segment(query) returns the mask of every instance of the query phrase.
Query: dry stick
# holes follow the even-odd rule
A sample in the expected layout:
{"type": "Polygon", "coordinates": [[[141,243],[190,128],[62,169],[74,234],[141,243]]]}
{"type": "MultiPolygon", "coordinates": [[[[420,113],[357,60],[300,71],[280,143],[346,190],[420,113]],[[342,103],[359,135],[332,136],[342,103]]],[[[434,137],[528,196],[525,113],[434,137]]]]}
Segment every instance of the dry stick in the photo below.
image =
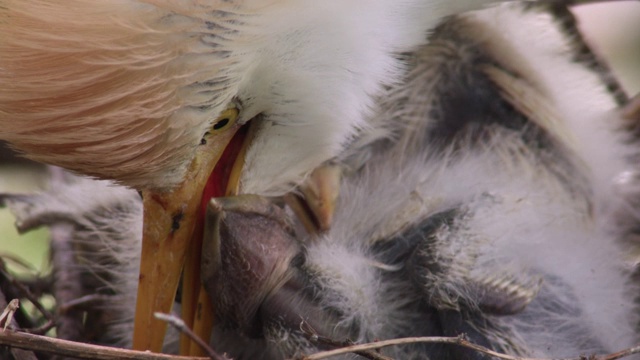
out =
{"type": "Polygon", "coordinates": [[[623,358],[631,355],[640,353],[640,346],[639,346],[627,349],[612,354],[599,356],[594,357],[593,359],[598,360],[615,360],[623,358]]]}
{"type": "Polygon", "coordinates": [[[413,337],[387,340],[364,344],[354,345],[332,350],[317,353],[303,357],[302,360],[314,360],[323,359],[343,354],[368,350],[372,350],[395,345],[402,345],[420,343],[428,343],[451,344],[465,346],[484,353],[501,359],[512,360],[542,360],[540,359],[534,359],[508,356],[493,351],[467,342],[464,338],[464,336],[459,336],[457,337],[413,337]]]}
{"type": "MultiPolygon", "coordinates": [[[[0,258],[0,290],[5,297],[10,299],[17,298],[19,299],[23,297],[21,291],[13,285],[12,280],[6,276],[2,270],[6,270],[6,265],[4,259],[0,258]]],[[[30,318],[26,312],[21,310],[16,312],[15,315],[17,323],[19,323],[21,327],[26,327],[31,328],[36,326],[35,322],[30,318]]]]}
{"type": "MultiPolygon", "coordinates": [[[[46,353],[58,355],[64,355],[84,359],[109,360],[205,360],[208,358],[198,357],[189,357],[168,355],[114,348],[62,340],[38,335],[8,331],[0,331],[0,345],[4,345],[46,353]]],[[[457,337],[422,337],[395,339],[360,345],[356,345],[330,351],[322,352],[304,357],[303,360],[317,360],[352,352],[377,349],[387,346],[420,343],[445,343],[462,346],[505,360],[547,360],[504,355],[469,342],[462,336],[457,337]]],[[[640,347],[635,347],[612,354],[604,355],[582,356],[563,360],[617,360],[640,352],[640,347]]],[[[20,359],[29,359],[25,357],[20,359]]]]}
{"type": "Polygon", "coordinates": [[[48,332],[55,327],[56,327],[55,321],[53,320],[47,320],[47,322],[42,325],[38,327],[25,329],[22,329],[24,332],[33,334],[42,335],[46,334],[48,332]]]}
{"type": "Polygon", "coordinates": [[[58,312],[63,314],[73,309],[83,309],[88,306],[95,304],[106,303],[109,301],[118,301],[118,295],[91,294],[73,299],[63,303],[58,306],[58,312]]]}
{"type": "Polygon", "coordinates": [[[52,314],[47,310],[44,307],[40,302],[38,298],[33,294],[29,288],[14,278],[6,271],[4,267],[0,267],[0,274],[8,281],[10,285],[14,287],[17,292],[19,292],[20,298],[24,297],[32,303],[36,309],[38,309],[45,318],[47,320],[46,323],[39,327],[29,329],[25,329],[24,331],[36,334],[44,334],[50,330],[55,326],[54,318],[52,314]]]}
{"type": "MultiPolygon", "coordinates": [[[[325,345],[331,346],[333,348],[342,348],[354,345],[352,341],[348,340],[344,341],[339,341],[323,336],[319,335],[317,332],[310,324],[303,320],[300,325],[300,329],[305,336],[310,342],[315,343],[319,343],[325,345]]],[[[354,353],[358,355],[366,358],[372,360],[394,360],[379,353],[375,350],[365,350],[363,351],[355,351],[354,353]]]]}
{"type": "Polygon", "coordinates": [[[0,316],[0,322],[4,321],[4,324],[2,328],[4,330],[6,330],[8,326],[12,323],[14,314],[19,308],[19,300],[17,299],[12,299],[8,304],[0,316]]]}
{"type": "MultiPolygon", "coordinates": [[[[33,352],[28,349],[11,349],[10,351],[12,355],[15,359],[26,360],[37,360],[37,358],[33,352]]],[[[19,306],[19,302],[14,299],[8,304],[5,297],[3,292],[0,289],[0,309],[4,309],[9,311],[13,311],[17,310],[17,306],[19,306]],[[11,307],[9,310],[9,305],[11,307]]],[[[18,328],[19,326],[15,319],[10,319],[8,318],[4,320],[11,323],[7,324],[9,325],[14,328],[18,328]]],[[[7,330],[2,330],[3,333],[7,330]]],[[[6,327],[7,323],[5,323],[5,329],[6,327]]]]}
{"type": "Polygon", "coordinates": [[[204,350],[211,359],[216,360],[230,360],[225,356],[221,356],[214,350],[204,341],[199,337],[187,326],[183,320],[176,316],[171,314],[166,314],[157,312],[153,315],[158,319],[167,322],[178,330],[183,333],[193,341],[204,350]]]}
{"type": "Polygon", "coordinates": [[[5,252],[0,252],[0,258],[1,258],[6,261],[8,260],[9,262],[25,271],[35,274],[37,270],[34,266],[17,256],[13,254],[5,252]]]}
{"type": "Polygon", "coordinates": [[[50,274],[42,276],[35,274],[31,277],[25,278],[21,278],[20,281],[22,284],[31,290],[31,293],[41,296],[43,294],[51,294],[52,290],[53,282],[53,278],[50,274]]]}
{"type": "MultiPolygon", "coordinates": [[[[361,351],[377,349],[390,346],[420,343],[428,343],[451,344],[466,347],[474,350],[494,357],[498,359],[509,360],[549,360],[551,359],[534,358],[506,355],[472,343],[468,341],[467,341],[463,335],[456,337],[412,337],[388,340],[371,343],[350,346],[338,349],[327,351],[317,353],[303,357],[302,360],[314,360],[325,359],[334,356],[361,351]]],[[[640,347],[635,347],[612,354],[604,355],[578,356],[573,358],[557,359],[553,360],[615,360],[635,354],[640,353],[640,347]]]]}
{"type": "Polygon", "coordinates": [[[601,3],[614,2],[625,1],[623,0],[547,0],[547,2],[551,2],[560,3],[571,6],[571,5],[590,4],[601,3]]]}
{"type": "Polygon", "coordinates": [[[16,287],[20,291],[22,296],[31,302],[38,311],[48,320],[53,320],[54,318],[52,314],[41,304],[38,298],[31,293],[30,289],[18,281],[14,278],[5,270],[0,268],[0,273],[8,279],[12,285],[16,287]]]}
{"type": "Polygon", "coordinates": [[[58,339],[44,336],[12,331],[0,331],[0,345],[3,345],[45,353],[72,357],[80,359],[95,360],[208,360],[208,358],[202,357],[192,357],[178,356],[139,351],[88,344],[58,339]]]}

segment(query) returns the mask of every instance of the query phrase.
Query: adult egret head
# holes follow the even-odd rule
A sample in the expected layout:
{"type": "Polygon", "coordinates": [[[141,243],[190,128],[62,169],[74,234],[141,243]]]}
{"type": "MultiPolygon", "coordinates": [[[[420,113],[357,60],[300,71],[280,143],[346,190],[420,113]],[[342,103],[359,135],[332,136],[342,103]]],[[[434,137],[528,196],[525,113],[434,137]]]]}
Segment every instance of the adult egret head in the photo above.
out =
{"type": "Polygon", "coordinates": [[[137,189],[172,190],[182,183],[193,159],[204,143],[215,145],[218,159],[237,130],[255,120],[259,131],[246,153],[246,169],[240,176],[241,191],[271,194],[285,191],[323,161],[335,155],[364,122],[367,109],[383,84],[392,82],[400,70],[393,54],[423,41],[428,24],[413,29],[420,6],[411,2],[359,1],[318,3],[311,1],[218,1],[120,0],[105,2],[74,0],[63,5],[55,1],[2,1],[0,8],[2,89],[0,95],[2,118],[2,137],[33,159],[97,177],[112,179],[137,189]]]}

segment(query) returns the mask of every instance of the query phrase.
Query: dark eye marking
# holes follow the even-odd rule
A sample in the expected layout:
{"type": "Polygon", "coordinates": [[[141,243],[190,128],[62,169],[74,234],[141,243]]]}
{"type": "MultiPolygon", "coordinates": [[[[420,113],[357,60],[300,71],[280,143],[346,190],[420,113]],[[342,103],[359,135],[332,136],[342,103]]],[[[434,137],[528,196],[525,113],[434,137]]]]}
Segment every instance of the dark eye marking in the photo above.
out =
{"type": "Polygon", "coordinates": [[[225,127],[229,122],[231,120],[228,118],[223,118],[213,125],[213,129],[216,130],[218,130],[225,127]]]}
{"type": "Polygon", "coordinates": [[[200,144],[202,145],[206,145],[207,143],[206,137],[211,133],[207,131],[203,136],[201,139],[201,140],[200,144]]]}

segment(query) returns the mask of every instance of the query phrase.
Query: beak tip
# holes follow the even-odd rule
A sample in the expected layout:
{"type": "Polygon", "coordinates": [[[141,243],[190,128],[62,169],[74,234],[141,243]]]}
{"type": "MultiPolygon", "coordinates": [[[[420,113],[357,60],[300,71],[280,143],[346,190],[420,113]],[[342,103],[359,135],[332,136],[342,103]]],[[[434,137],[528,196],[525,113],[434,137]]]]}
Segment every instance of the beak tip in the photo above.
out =
{"type": "Polygon", "coordinates": [[[214,213],[219,213],[223,210],[224,206],[224,205],[219,199],[215,198],[211,198],[209,201],[208,206],[207,205],[208,210],[213,212],[214,213]]]}

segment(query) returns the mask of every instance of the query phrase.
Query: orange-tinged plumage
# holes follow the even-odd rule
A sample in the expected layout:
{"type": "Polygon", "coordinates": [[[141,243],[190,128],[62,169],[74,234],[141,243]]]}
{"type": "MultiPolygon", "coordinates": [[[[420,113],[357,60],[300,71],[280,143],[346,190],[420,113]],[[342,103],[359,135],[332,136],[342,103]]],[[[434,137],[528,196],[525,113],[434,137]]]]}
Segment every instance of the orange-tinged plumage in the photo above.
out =
{"type": "MultiPolygon", "coordinates": [[[[206,28],[201,20],[175,14],[179,1],[148,1],[156,6],[124,0],[106,1],[17,1],[0,2],[0,84],[0,139],[9,140],[13,146],[35,160],[62,166],[78,172],[104,178],[111,178],[137,188],[166,188],[178,183],[211,119],[197,109],[201,107],[219,107],[223,99],[214,99],[198,93],[198,83],[216,78],[225,67],[227,61],[222,57],[203,66],[204,48],[199,44],[206,28]]],[[[183,9],[191,12],[196,5],[183,9]]]]}
{"type": "Polygon", "coordinates": [[[125,0],[103,1],[81,0],[0,0],[0,122],[0,137],[34,160],[53,164],[96,177],[113,179],[139,189],[169,189],[180,183],[200,141],[218,116],[230,107],[240,107],[239,123],[243,124],[260,114],[264,120],[259,134],[247,153],[247,171],[242,174],[241,187],[248,192],[281,195],[302,181],[317,165],[339,154],[369,121],[374,97],[401,75],[402,63],[395,55],[424,43],[426,31],[446,15],[482,6],[493,0],[402,0],[353,0],[320,2],[311,0],[239,0],[231,1],[125,0]]]}

